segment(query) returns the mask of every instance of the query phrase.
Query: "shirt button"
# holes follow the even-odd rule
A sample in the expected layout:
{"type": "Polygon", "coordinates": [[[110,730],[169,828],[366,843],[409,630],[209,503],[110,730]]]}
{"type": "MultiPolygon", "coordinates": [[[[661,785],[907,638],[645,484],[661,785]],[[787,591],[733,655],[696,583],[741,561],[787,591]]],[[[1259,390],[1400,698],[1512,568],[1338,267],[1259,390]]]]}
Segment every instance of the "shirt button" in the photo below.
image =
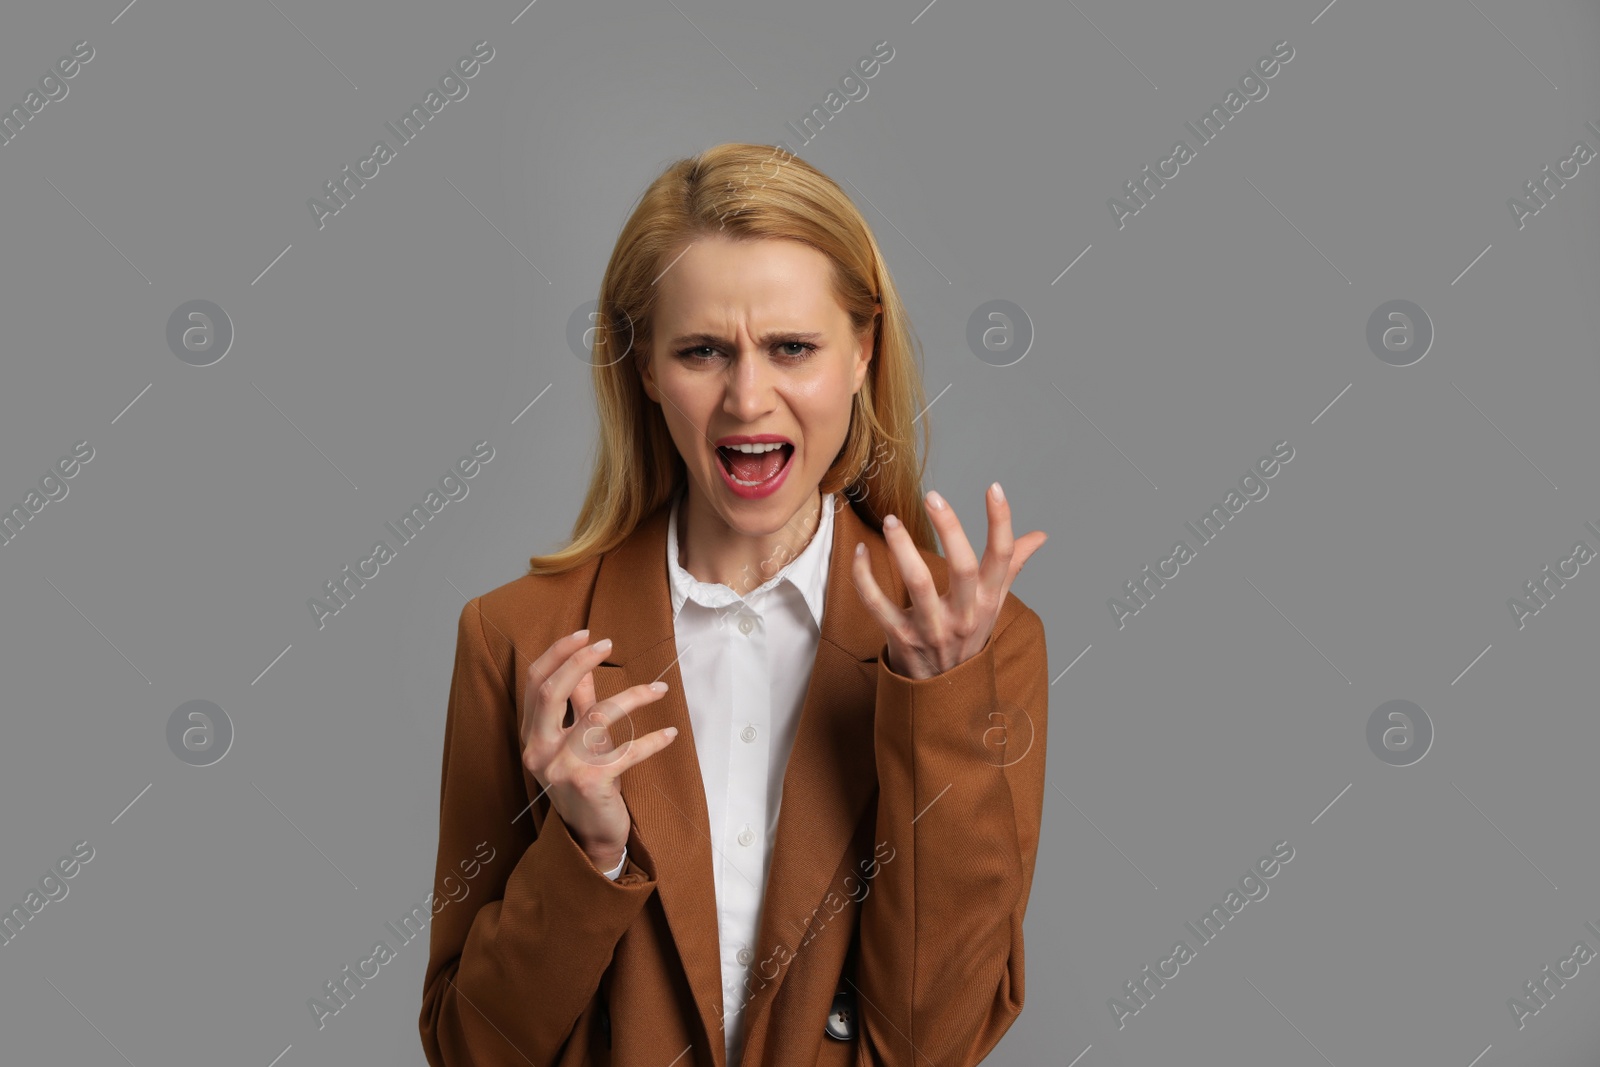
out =
{"type": "Polygon", "coordinates": [[[739,628],[743,634],[748,634],[752,631],[754,624],[748,616],[740,618],[739,628]]]}
{"type": "Polygon", "coordinates": [[[753,726],[747,725],[740,733],[741,739],[746,742],[753,742],[757,736],[757,731],[753,726]]]}
{"type": "Polygon", "coordinates": [[[737,839],[740,844],[746,846],[750,845],[755,840],[755,835],[752,829],[747,824],[740,832],[737,839]]]}
{"type": "Polygon", "coordinates": [[[743,948],[737,953],[736,957],[739,963],[743,965],[748,965],[753,958],[753,953],[747,948],[743,948]]]}

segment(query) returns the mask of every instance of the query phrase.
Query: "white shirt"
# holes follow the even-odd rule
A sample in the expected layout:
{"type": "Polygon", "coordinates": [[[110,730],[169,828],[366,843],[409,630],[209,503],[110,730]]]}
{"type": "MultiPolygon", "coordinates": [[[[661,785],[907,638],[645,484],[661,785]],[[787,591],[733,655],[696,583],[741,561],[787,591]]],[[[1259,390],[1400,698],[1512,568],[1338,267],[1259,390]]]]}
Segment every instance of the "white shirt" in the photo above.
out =
{"type": "MultiPolygon", "coordinates": [[[[668,526],[667,552],[679,668],[706,794],[718,915],[727,1062],[733,1065],[743,1040],[742,1009],[749,996],[745,984],[754,958],[760,911],[780,805],[783,779],[820,638],[827,574],[833,540],[834,494],[824,495],[817,530],[810,542],[769,580],[740,597],[728,585],[696,581],[678,561],[680,492],[673,502],[668,526]]],[[[616,879],[628,860],[624,858],[606,877],[616,879]]]]}

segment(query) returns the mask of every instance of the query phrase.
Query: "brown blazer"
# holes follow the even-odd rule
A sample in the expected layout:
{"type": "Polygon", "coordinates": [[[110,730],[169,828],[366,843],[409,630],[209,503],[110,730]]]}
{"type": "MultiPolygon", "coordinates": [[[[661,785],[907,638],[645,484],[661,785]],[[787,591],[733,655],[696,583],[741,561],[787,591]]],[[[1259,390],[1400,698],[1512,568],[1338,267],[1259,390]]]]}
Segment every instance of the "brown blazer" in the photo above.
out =
{"type": "MultiPolygon", "coordinates": [[[[432,1067],[725,1067],[724,1007],[707,807],[677,660],[665,551],[667,502],[611,552],[566,574],[521,577],[468,602],[460,615],[444,742],[434,913],[419,1028],[432,1067]],[[620,788],[632,818],[626,868],[614,883],[594,866],[520,762],[520,722],[528,664],[557,639],[584,627],[615,642],[608,659],[594,670],[596,699],[661,677],[670,690],[609,727],[615,744],[674,724],[680,733],[671,745],[621,774],[620,788]]],[[[850,567],[856,542],[866,542],[876,582],[899,606],[911,603],[883,539],[841,496],[837,503],[819,646],[787,768],[750,978],[743,990],[746,1035],[742,1062],[751,1067],[971,1067],[990,1052],[1024,1007],[1023,923],[1039,840],[1045,778],[1048,678],[1044,628],[1038,615],[1009,593],[987,644],[979,654],[934,678],[913,680],[887,668],[884,633],[854,590],[850,567]]],[[[948,589],[945,559],[922,552],[941,594],[948,589]]]]}

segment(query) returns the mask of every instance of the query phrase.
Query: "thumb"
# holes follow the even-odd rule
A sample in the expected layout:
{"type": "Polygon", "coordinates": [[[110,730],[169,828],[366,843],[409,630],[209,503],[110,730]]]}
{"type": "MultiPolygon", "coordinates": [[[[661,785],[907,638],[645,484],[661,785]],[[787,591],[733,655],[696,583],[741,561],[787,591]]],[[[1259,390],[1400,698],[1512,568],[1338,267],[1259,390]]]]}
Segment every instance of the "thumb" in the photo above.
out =
{"type": "Polygon", "coordinates": [[[1011,584],[1032,555],[1040,549],[1048,539],[1048,535],[1040,531],[1034,531],[1016,542],[1006,581],[1006,589],[1008,593],[1011,584]]]}
{"type": "Polygon", "coordinates": [[[593,671],[585,674],[581,680],[575,685],[570,699],[575,715],[575,722],[581,721],[595,702],[595,689],[593,671]]]}

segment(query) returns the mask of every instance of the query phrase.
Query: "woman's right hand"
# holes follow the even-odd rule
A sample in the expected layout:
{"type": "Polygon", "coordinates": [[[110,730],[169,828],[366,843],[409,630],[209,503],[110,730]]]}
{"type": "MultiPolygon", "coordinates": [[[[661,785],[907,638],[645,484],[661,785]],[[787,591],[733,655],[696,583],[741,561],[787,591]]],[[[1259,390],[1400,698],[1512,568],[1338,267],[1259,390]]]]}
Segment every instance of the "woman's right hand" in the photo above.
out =
{"type": "Polygon", "coordinates": [[[529,666],[523,704],[522,762],[548,796],[575,840],[599,870],[606,871],[619,863],[631,829],[631,817],[616,783],[621,773],[669,745],[677,733],[670,726],[615,747],[606,728],[637,708],[662,697],[668,686],[663,682],[636,685],[604,701],[596,702],[592,670],[612,647],[608,638],[586,646],[587,630],[557,640],[529,666]],[[569,699],[575,717],[572,727],[564,726],[569,699]]]}

